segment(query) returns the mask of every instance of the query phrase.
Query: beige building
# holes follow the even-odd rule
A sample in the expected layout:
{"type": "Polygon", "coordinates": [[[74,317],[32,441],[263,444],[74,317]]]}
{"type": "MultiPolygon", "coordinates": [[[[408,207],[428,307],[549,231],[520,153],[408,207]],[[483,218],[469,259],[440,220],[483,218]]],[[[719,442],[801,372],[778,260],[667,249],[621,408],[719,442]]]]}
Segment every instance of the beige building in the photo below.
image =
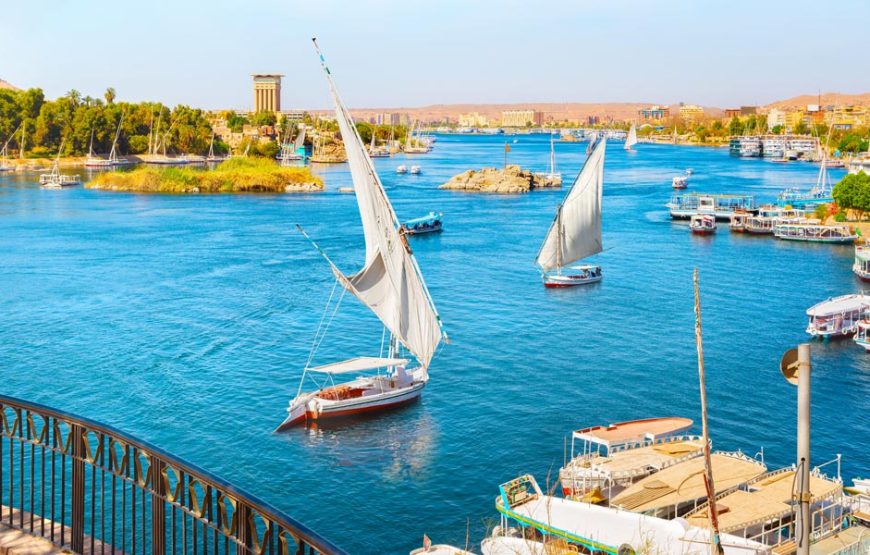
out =
{"type": "Polygon", "coordinates": [[[254,112],[280,112],[281,88],[281,78],[284,76],[280,74],[253,74],[254,98],[254,112]]]}
{"type": "Polygon", "coordinates": [[[679,114],[681,118],[687,122],[693,122],[697,121],[703,117],[704,113],[703,107],[695,105],[682,105],[679,109],[679,114]]]}
{"type": "Polygon", "coordinates": [[[477,112],[472,113],[464,114],[459,115],[458,120],[460,127],[488,127],[488,118],[484,115],[477,112]]]}
{"type": "Polygon", "coordinates": [[[507,127],[524,127],[528,125],[543,125],[543,114],[544,113],[532,110],[511,110],[502,112],[502,126],[507,127]]]}

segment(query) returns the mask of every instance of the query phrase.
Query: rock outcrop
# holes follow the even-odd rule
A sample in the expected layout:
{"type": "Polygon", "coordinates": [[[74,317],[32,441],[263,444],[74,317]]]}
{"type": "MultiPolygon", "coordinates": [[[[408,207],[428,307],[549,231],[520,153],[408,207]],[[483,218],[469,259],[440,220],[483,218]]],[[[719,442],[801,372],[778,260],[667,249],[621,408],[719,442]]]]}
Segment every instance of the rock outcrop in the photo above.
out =
{"type": "Polygon", "coordinates": [[[452,178],[446,183],[439,187],[442,189],[474,192],[512,194],[517,193],[526,193],[533,189],[546,188],[559,188],[562,183],[549,180],[544,175],[525,170],[516,165],[510,165],[503,169],[493,168],[484,168],[480,170],[468,170],[452,178]]]}

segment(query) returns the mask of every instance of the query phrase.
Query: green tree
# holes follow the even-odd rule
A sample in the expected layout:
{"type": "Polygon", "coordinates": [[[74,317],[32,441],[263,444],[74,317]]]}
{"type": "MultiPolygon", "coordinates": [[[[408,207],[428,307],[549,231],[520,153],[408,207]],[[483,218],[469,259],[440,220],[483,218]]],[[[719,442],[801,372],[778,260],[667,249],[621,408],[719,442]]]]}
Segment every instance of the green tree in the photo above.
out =
{"type": "Polygon", "coordinates": [[[106,103],[110,105],[113,104],[116,97],[116,90],[112,87],[110,87],[105,90],[104,96],[106,103]]]}
{"type": "Polygon", "coordinates": [[[833,197],[839,207],[852,210],[857,212],[859,220],[863,220],[864,214],[870,210],[870,177],[862,171],[857,174],[848,174],[836,184],[832,192],[833,197]]]}
{"type": "Polygon", "coordinates": [[[731,135],[742,135],[744,131],[744,126],[739,118],[735,116],[730,120],[728,130],[731,135]]]}
{"type": "Polygon", "coordinates": [[[271,126],[275,125],[277,120],[275,112],[259,112],[253,115],[252,122],[253,124],[259,126],[271,126]]]}
{"type": "Polygon", "coordinates": [[[783,133],[784,129],[785,128],[781,125],[775,125],[771,130],[771,134],[779,135],[783,133]]]}
{"type": "Polygon", "coordinates": [[[801,119],[797,124],[793,130],[793,134],[804,135],[809,134],[810,129],[808,125],[801,119]]]}

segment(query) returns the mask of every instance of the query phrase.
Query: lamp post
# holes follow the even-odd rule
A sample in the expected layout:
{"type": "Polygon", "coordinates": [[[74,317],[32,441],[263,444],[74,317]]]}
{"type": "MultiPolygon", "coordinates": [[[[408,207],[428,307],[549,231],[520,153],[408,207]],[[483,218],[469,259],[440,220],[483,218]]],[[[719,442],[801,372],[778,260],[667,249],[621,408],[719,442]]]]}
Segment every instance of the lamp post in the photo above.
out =
{"type": "Polygon", "coordinates": [[[811,375],[810,344],[800,344],[797,349],[791,349],[783,355],[780,365],[780,369],[787,382],[797,386],[798,393],[797,428],[797,464],[798,504],[796,510],[796,525],[797,555],[810,555],[810,534],[812,526],[810,511],[811,494],[810,489],[810,379],[811,375]]]}

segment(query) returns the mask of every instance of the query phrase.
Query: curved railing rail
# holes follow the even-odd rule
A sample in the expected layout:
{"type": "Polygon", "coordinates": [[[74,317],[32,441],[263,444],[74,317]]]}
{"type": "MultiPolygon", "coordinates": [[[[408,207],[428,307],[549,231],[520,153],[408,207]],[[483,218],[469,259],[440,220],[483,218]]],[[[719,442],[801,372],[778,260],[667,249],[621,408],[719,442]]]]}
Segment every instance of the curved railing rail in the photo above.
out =
{"type": "Polygon", "coordinates": [[[0,524],[48,539],[53,544],[76,553],[104,553],[135,555],[165,555],[169,553],[277,555],[316,553],[341,555],[345,552],[291,517],[196,466],[186,462],[153,445],[134,438],[114,428],[41,405],[0,395],[0,524]]]}

